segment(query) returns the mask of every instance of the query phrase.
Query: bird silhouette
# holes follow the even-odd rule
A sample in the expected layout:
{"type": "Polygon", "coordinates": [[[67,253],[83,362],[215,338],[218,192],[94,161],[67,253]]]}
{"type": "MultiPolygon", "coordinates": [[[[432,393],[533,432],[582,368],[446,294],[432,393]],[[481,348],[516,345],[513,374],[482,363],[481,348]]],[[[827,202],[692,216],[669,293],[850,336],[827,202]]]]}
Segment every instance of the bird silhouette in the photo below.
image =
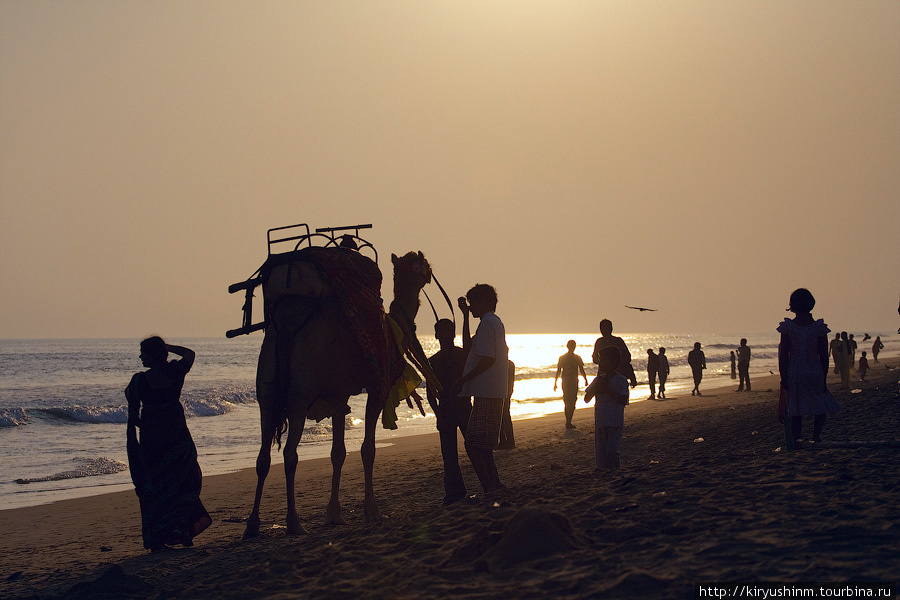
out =
{"type": "Polygon", "coordinates": [[[658,310],[656,309],[646,308],[642,307],[638,307],[630,306],[626,305],[625,307],[630,309],[637,310],[642,312],[647,311],[652,311],[654,312],[658,310]]]}

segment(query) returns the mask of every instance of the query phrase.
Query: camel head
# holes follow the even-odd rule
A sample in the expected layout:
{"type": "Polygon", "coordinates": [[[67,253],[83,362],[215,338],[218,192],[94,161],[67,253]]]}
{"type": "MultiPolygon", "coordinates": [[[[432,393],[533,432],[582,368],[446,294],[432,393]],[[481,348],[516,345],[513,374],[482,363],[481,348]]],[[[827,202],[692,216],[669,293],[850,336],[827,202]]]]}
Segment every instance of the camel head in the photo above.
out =
{"type": "Polygon", "coordinates": [[[417,253],[413,252],[409,252],[401,257],[392,254],[391,258],[393,264],[395,289],[400,284],[412,287],[417,291],[432,281],[432,270],[428,262],[421,251],[417,253]]]}

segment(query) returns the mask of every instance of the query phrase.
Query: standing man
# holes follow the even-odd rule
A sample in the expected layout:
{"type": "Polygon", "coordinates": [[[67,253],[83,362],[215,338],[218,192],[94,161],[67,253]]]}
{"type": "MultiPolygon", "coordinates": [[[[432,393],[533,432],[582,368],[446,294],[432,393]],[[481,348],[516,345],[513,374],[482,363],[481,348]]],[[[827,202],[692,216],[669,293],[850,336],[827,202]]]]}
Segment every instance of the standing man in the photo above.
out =
{"type": "Polygon", "coordinates": [[[647,369],[649,382],[650,394],[649,399],[655,399],[656,393],[656,380],[660,362],[659,357],[655,353],[653,349],[648,349],[647,352],[648,356],[647,369]]]}
{"type": "Polygon", "coordinates": [[[636,387],[637,383],[636,376],[631,361],[631,355],[623,339],[620,337],[612,335],[613,325],[609,319],[603,319],[599,325],[601,337],[596,340],[592,356],[592,360],[595,364],[599,364],[599,354],[603,347],[614,346],[618,348],[620,357],[617,371],[628,379],[632,388],[636,387]]]}
{"type": "Polygon", "coordinates": [[[489,493],[506,487],[500,481],[493,455],[494,450],[498,448],[504,400],[508,392],[508,349],[505,338],[505,327],[495,312],[498,299],[494,288],[486,284],[476,284],[459,302],[460,308],[480,319],[466,362],[462,379],[462,395],[473,396],[473,408],[467,425],[465,444],[467,452],[485,493],[489,493]]]}
{"type": "Polygon", "coordinates": [[[572,422],[578,394],[578,377],[580,372],[587,386],[588,382],[584,367],[583,359],[574,352],[577,345],[575,340],[568,340],[567,345],[568,352],[559,357],[557,370],[552,390],[557,391],[557,381],[562,375],[562,384],[564,407],[566,422],[565,429],[575,429],[576,427],[572,422]]]}
{"type": "Polygon", "coordinates": [[[664,347],[660,347],[658,353],[659,366],[658,370],[659,384],[659,389],[657,397],[659,399],[665,399],[665,386],[670,370],[669,363],[666,354],[666,350],[664,347]]]}
{"type": "Polygon", "coordinates": [[[706,369],[705,356],[701,349],[701,343],[697,341],[694,345],[694,349],[689,352],[688,357],[688,362],[692,371],[694,383],[694,387],[692,391],[692,395],[702,396],[702,395],[699,389],[700,382],[702,381],[702,370],[706,369]]]}
{"type": "Polygon", "coordinates": [[[746,391],[751,391],[751,387],[749,379],[749,366],[751,354],[751,350],[747,345],[747,340],[743,337],[740,341],[740,345],[737,351],[737,363],[739,378],[739,387],[737,391],[744,391],[746,382],[746,391]]]}
{"type": "Polygon", "coordinates": [[[844,358],[843,347],[841,340],[840,333],[836,333],[834,339],[830,342],[829,349],[833,359],[834,365],[834,374],[840,374],[844,358]]]}
{"type": "MultiPolygon", "coordinates": [[[[427,398],[437,418],[437,427],[439,432],[444,471],[443,480],[445,494],[442,505],[447,506],[466,497],[467,491],[459,463],[457,444],[457,428],[462,434],[465,440],[466,428],[471,412],[471,402],[468,397],[460,395],[462,377],[467,355],[467,350],[454,345],[455,326],[452,320],[442,319],[435,324],[435,336],[440,344],[440,350],[430,357],[429,361],[436,376],[442,387],[441,392],[436,392],[430,384],[426,386],[427,398]]],[[[464,312],[464,345],[468,345],[468,312],[464,312]]]]}

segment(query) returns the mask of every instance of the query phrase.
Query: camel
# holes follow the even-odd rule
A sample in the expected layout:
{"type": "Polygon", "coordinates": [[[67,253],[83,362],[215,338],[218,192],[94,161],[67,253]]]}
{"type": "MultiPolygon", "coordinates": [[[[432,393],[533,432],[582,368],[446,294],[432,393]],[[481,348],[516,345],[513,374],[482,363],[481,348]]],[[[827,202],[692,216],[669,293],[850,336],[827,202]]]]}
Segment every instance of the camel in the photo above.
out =
{"type": "MultiPolygon", "coordinates": [[[[272,445],[281,446],[281,435],[287,434],[283,450],[287,497],[287,529],[289,534],[305,534],[296,511],[294,486],[299,444],[306,419],[331,417],[333,425],[332,461],[333,469],[331,492],[325,515],[325,524],[344,525],[339,497],[341,471],[346,455],[344,432],[349,397],[367,390],[364,440],[361,451],[365,479],[364,514],[366,522],[380,522],[381,516],[374,493],[375,428],[394,380],[406,367],[396,336],[386,317],[380,299],[381,274],[375,262],[353,250],[312,248],[274,257],[279,259],[261,271],[266,317],[265,334],[260,353],[257,374],[257,399],[260,411],[261,446],[255,467],[258,479],[253,508],[246,525],[244,538],[259,536],[261,492],[270,467],[272,445]],[[323,251],[350,270],[330,271],[309,257],[323,257],[323,251]],[[369,318],[369,336],[361,342],[357,320],[369,318]],[[378,346],[389,360],[374,361],[368,346],[378,346]],[[346,303],[355,304],[349,312],[346,303]]],[[[392,255],[394,270],[394,300],[391,306],[403,335],[403,344],[409,344],[408,334],[413,336],[421,289],[431,281],[431,268],[422,253],[409,253],[399,258],[392,255]]],[[[400,392],[400,399],[408,397],[415,383],[400,392]]],[[[425,377],[433,377],[424,354],[425,377]]]]}

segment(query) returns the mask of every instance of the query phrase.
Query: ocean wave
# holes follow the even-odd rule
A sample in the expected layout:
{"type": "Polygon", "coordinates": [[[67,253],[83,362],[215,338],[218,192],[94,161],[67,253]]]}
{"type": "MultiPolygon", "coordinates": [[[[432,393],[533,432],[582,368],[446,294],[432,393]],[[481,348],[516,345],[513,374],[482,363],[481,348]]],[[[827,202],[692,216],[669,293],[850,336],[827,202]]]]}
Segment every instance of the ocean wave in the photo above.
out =
{"type": "Polygon", "coordinates": [[[233,407],[232,403],[222,398],[209,398],[189,399],[184,401],[185,415],[191,417],[203,417],[218,416],[229,412],[233,407]]]}
{"type": "Polygon", "coordinates": [[[116,406],[87,406],[76,405],[68,407],[56,407],[38,410],[52,417],[66,421],[96,424],[105,423],[126,423],[128,418],[128,413],[127,406],[122,405],[116,406]]]}
{"type": "MultiPolygon", "coordinates": [[[[30,412],[41,414],[52,419],[68,422],[92,424],[125,424],[128,419],[128,407],[124,404],[119,405],[99,406],[79,405],[29,409],[30,412]]],[[[222,415],[232,410],[235,404],[244,404],[256,401],[254,394],[247,392],[232,392],[224,394],[214,394],[202,397],[183,399],[186,417],[208,417],[222,415]]],[[[10,427],[29,423],[28,414],[23,407],[0,410],[0,427],[10,427]]]]}
{"type": "Polygon", "coordinates": [[[78,464],[78,468],[68,471],[66,471],[49,476],[34,478],[20,478],[14,481],[19,484],[26,484],[44,482],[65,480],[72,479],[117,473],[128,469],[128,465],[124,462],[109,458],[103,457],[92,459],[75,459],[78,464]]]}
{"type": "Polygon", "coordinates": [[[12,408],[4,409],[0,410],[0,428],[7,427],[13,427],[23,425],[28,422],[28,416],[24,408],[20,407],[14,407],[12,408]]]}

